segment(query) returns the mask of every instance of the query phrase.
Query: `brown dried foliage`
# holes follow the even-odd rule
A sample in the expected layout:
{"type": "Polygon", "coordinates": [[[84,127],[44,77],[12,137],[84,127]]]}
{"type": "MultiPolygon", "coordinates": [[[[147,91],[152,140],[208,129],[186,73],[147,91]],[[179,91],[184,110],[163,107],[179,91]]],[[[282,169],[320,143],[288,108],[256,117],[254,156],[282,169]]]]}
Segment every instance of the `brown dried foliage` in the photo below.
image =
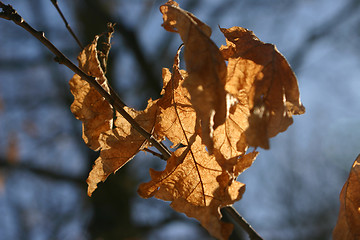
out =
{"type": "MultiPolygon", "coordinates": [[[[99,137],[101,133],[111,129],[112,126],[113,114],[112,106],[88,83],[79,76],[80,75],[75,74],[69,83],[71,92],[74,97],[74,101],[71,106],[71,110],[77,119],[82,120],[83,132],[83,138],[85,142],[92,150],[97,151],[100,147],[99,137]]],[[[96,47],[97,47],[98,36],[96,36],[93,42],[84,49],[78,56],[79,66],[84,72],[91,76],[96,77],[98,82],[102,85],[104,89],[108,90],[107,80],[98,60],[96,47]]]]}
{"type": "Polygon", "coordinates": [[[353,240],[360,239],[360,176],[360,154],[353,164],[348,178],[344,185],[340,194],[340,209],[338,218],[337,223],[334,229],[333,234],[333,240],[353,240]]]}
{"type": "MultiPolygon", "coordinates": [[[[160,99],[150,101],[144,112],[125,107],[126,111],[147,131],[160,141],[166,138],[170,140],[174,146],[179,146],[167,161],[166,168],[162,171],[150,170],[151,180],[140,185],[138,192],[143,198],[155,197],[170,202],[173,208],[199,220],[202,225],[214,236],[219,239],[228,239],[232,230],[232,225],[221,221],[220,208],[232,204],[240,199],[246,186],[235,179],[252,164],[258,154],[256,151],[247,152],[250,146],[269,148],[268,139],[285,130],[292,122],[292,115],[304,113],[304,108],[300,102],[297,82],[295,76],[285,59],[273,45],[262,43],[248,30],[237,27],[222,30],[228,44],[219,48],[210,40],[211,29],[192,14],[181,9],[176,2],[170,1],[160,7],[166,30],[179,33],[184,43],[184,57],[187,70],[180,70],[180,48],[176,54],[172,70],[163,69],[163,87],[160,99]]],[[[83,122],[83,139],[94,150],[100,150],[100,155],[88,177],[88,195],[92,194],[99,183],[115,172],[142,150],[148,147],[149,143],[119,113],[113,127],[113,108],[91,87],[76,74],[70,82],[71,90],[74,95],[74,102],[71,107],[75,116],[83,122]]],[[[104,88],[108,90],[107,81],[100,66],[96,51],[97,38],[79,55],[80,66],[84,71],[97,78],[104,88]]]]}
{"type": "Polygon", "coordinates": [[[160,6],[160,10],[163,14],[164,28],[169,31],[178,32],[185,46],[184,56],[188,75],[183,84],[185,88],[189,91],[191,97],[190,100],[196,112],[197,118],[201,123],[202,133],[202,140],[205,144],[210,152],[212,152],[213,146],[212,138],[214,129],[224,123],[226,118],[226,92],[224,88],[226,77],[226,64],[218,48],[210,38],[211,30],[207,25],[203,23],[192,14],[181,9],[173,2],[160,6]]]}
{"type": "Polygon", "coordinates": [[[228,91],[233,94],[242,89],[246,93],[251,114],[249,118],[249,127],[246,131],[246,135],[247,143],[251,146],[259,146],[268,150],[269,146],[268,139],[275,136],[280,132],[284,132],[293,121],[292,114],[302,114],[306,111],[300,101],[298,86],[296,78],[285,58],[278,51],[274,45],[261,42],[251,31],[240,27],[233,27],[229,29],[221,29],[227,41],[227,45],[221,48],[224,58],[228,60],[228,78],[229,86],[228,91]]]}

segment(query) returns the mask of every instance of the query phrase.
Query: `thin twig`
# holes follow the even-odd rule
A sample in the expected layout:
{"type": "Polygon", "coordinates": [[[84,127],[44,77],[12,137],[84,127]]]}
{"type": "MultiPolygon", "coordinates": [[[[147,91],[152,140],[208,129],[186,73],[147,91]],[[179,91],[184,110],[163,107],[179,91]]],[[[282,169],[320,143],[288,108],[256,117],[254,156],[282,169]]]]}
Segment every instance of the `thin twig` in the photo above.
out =
{"type": "Polygon", "coordinates": [[[70,33],[77,43],[82,50],[84,48],[80,41],[77,37],[68,23],[60,8],[59,8],[57,0],[51,0],[52,3],[58,12],[62,19],[66,27],[70,33]]]}
{"type": "Polygon", "coordinates": [[[157,157],[166,161],[167,159],[164,158],[164,156],[158,153],[147,148],[143,148],[145,149],[142,149],[142,151],[151,153],[153,155],[157,157]]]}
{"type": "Polygon", "coordinates": [[[107,70],[107,63],[109,54],[111,47],[111,39],[114,32],[114,26],[117,24],[111,23],[107,23],[107,31],[100,35],[101,36],[105,35],[104,37],[105,39],[104,40],[98,48],[97,53],[100,62],[101,68],[102,68],[104,73],[106,74],[107,70]]]}
{"type": "Polygon", "coordinates": [[[88,6],[85,6],[87,11],[92,11],[92,14],[95,14],[100,17],[104,19],[108,22],[116,23],[115,30],[116,28],[116,33],[120,34],[123,38],[126,48],[130,50],[135,58],[141,71],[146,78],[146,83],[145,81],[146,86],[156,86],[160,88],[162,87],[159,82],[157,76],[154,71],[153,64],[152,62],[148,60],[141,47],[140,41],[135,29],[131,27],[124,23],[121,18],[117,18],[112,16],[109,16],[108,12],[101,3],[103,1],[88,0],[83,2],[88,6]]]}
{"type": "Polygon", "coordinates": [[[31,34],[50,50],[56,57],[56,61],[61,64],[65,65],[96,89],[110,104],[114,106],[115,110],[119,112],[134,128],[137,131],[149,141],[165,158],[169,158],[171,155],[170,151],[162,144],[157,141],[154,137],[137,123],[123,108],[125,105],[120,98],[116,95],[111,95],[98,83],[94,77],[88,75],[73,63],[61,52],[46,38],[44,32],[37,31],[33,28],[15,11],[11,5],[6,5],[0,1],[0,7],[2,8],[2,12],[0,12],[0,18],[12,21],[27,31],[31,34]]]}
{"type": "Polygon", "coordinates": [[[48,180],[65,181],[74,183],[79,185],[85,187],[84,183],[87,176],[75,176],[64,174],[58,171],[52,170],[50,169],[46,170],[31,164],[29,164],[33,161],[26,161],[30,159],[25,160],[20,162],[14,163],[9,162],[8,159],[5,159],[0,157],[0,169],[3,170],[3,169],[7,172],[11,171],[12,170],[16,170],[27,171],[35,174],[41,177],[47,178],[48,180]]]}
{"type": "MultiPolygon", "coordinates": [[[[113,91],[109,94],[96,80],[96,78],[88,75],[75,65],[46,38],[44,32],[37,31],[28,24],[24,20],[13,8],[11,5],[6,5],[0,1],[0,7],[2,10],[0,13],[0,18],[12,21],[16,24],[23,28],[31,34],[50,50],[56,57],[56,61],[66,66],[96,89],[114,108],[117,111],[131,124],[134,129],[140,133],[144,137],[162,154],[162,158],[166,160],[170,159],[171,153],[163,143],[158,141],[148,132],[139,125],[124,109],[125,105],[115,92],[113,91]]],[[[235,210],[232,206],[228,206],[221,209],[222,211],[227,213],[234,221],[234,223],[242,227],[249,235],[251,239],[258,240],[262,239],[248,223],[235,210]]]]}
{"type": "Polygon", "coordinates": [[[260,236],[251,226],[235,209],[233,206],[228,206],[223,208],[222,207],[221,212],[228,217],[233,220],[232,223],[238,225],[247,232],[251,240],[264,240],[260,236]]]}

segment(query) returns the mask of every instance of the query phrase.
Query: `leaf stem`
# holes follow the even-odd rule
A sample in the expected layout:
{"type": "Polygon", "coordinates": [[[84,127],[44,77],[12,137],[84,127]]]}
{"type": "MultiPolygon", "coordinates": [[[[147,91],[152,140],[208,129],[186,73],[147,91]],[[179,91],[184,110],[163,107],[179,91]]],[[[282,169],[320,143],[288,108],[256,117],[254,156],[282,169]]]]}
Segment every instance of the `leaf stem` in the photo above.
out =
{"type": "Polygon", "coordinates": [[[166,161],[166,160],[163,155],[160,154],[150,149],[146,148],[145,147],[142,151],[151,153],[153,155],[161,159],[166,161]]]}
{"type": "Polygon", "coordinates": [[[51,0],[52,3],[58,12],[62,19],[66,27],[70,33],[77,43],[82,50],[84,48],[80,41],[77,37],[68,23],[60,8],[59,8],[57,0],[51,0]]]}

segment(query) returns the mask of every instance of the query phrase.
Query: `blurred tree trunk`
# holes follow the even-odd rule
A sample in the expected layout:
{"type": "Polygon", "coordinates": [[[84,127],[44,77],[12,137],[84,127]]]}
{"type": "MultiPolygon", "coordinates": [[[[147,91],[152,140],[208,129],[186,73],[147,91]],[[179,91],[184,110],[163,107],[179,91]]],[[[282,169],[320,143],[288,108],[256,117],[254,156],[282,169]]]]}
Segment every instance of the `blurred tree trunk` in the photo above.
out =
{"type": "MultiPolygon", "coordinates": [[[[131,200],[134,195],[137,185],[136,181],[128,171],[126,167],[123,167],[118,174],[112,175],[107,179],[106,184],[100,184],[100,186],[94,193],[90,200],[93,206],[93,215],[89,230],[92,239],[104,239],[108,240],[127,239],[141,235],[141,231],[132,225],[131,216],[131,200]]],[[[83,45],[87,45],[93,40],[94,36],[106,31],[107,21],[97,10],[82,2],[76,5],[77,24],[81,30],[81,34],[80,38],[83,42],[83,45]]],[[[108,61],[107,70],[107,76],[109,80],[114,79],[113,72],[113,61],[110,54],[108,61]]],[[[94,162],[99,154],[88,149],[89,171],[90,171],[94,162]]],[[[96,4],[103,4],[103,2],[96,2],[96,4]]],[[[104,10],[104,6],[99,6],[104,10]]]]}

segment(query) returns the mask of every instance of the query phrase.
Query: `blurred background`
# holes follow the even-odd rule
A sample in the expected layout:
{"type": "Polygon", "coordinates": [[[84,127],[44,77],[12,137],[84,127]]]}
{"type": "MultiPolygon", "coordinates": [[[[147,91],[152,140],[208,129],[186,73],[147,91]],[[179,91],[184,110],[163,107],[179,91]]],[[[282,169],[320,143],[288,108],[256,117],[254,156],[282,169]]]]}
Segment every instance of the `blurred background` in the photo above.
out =
{"type": "MultiPolygon", "coordinates": [[[[302,101],[306,108],[306,114],[295,118],[294,124],[285,132],[272,139],[270,151],[260,150],[260,155],[251,168],[238,178],[248,186],[243,199],[234,205],[264,239],[284,240],[293,239],[329,239],[337,218],[339,206],[339,194],[354,160],[360,152],[360,0],[354,0],[196,0],[179,0],[180,6],[191,12],[214,29],[212,38],[219,47],[226,42],[217,27],[241,26],[252,30],[262,41],[273,43],[288,60],[298,77],[302,101]]],[[[136,193],[138,183],[149,180],[148,168],[162,169],[165,163],[149,154],[141,154],[100,185],[91,198],[86,195],[86,178],[98,153],[90,151],[81,139],[81,122],[75,119],[69,109],[73,99],[70,93],[68,82],[74,73],[53,61],[54,56],[28,33],[11,22],[0,18],[0,240],[37,240],[60,239],[64,240],[163,239],[212,239],[197,222],[173,211],[167,202],[154,199],[142,200],[136,193]]],[[[116,23],[108,65],[108,79],[128,106],[143,109],[148,98],[158,98],[162,86],[161,67],[170,67],[180,42],[180,37],[161,28],[162,18],[158,8],[167,1],[147,0],[89,0],[77,1],[63,0],[58,2],[69,23],[84,45],[90,43],[95,35],[106,31],[106,22],[116,23]]],[[[12,4],[28,23],[38,30],[44,31],[49,39],[74,62],[80,49],[67,31],[64,24],[50,0],[4,0],[4,4],[12,4]]]]}

